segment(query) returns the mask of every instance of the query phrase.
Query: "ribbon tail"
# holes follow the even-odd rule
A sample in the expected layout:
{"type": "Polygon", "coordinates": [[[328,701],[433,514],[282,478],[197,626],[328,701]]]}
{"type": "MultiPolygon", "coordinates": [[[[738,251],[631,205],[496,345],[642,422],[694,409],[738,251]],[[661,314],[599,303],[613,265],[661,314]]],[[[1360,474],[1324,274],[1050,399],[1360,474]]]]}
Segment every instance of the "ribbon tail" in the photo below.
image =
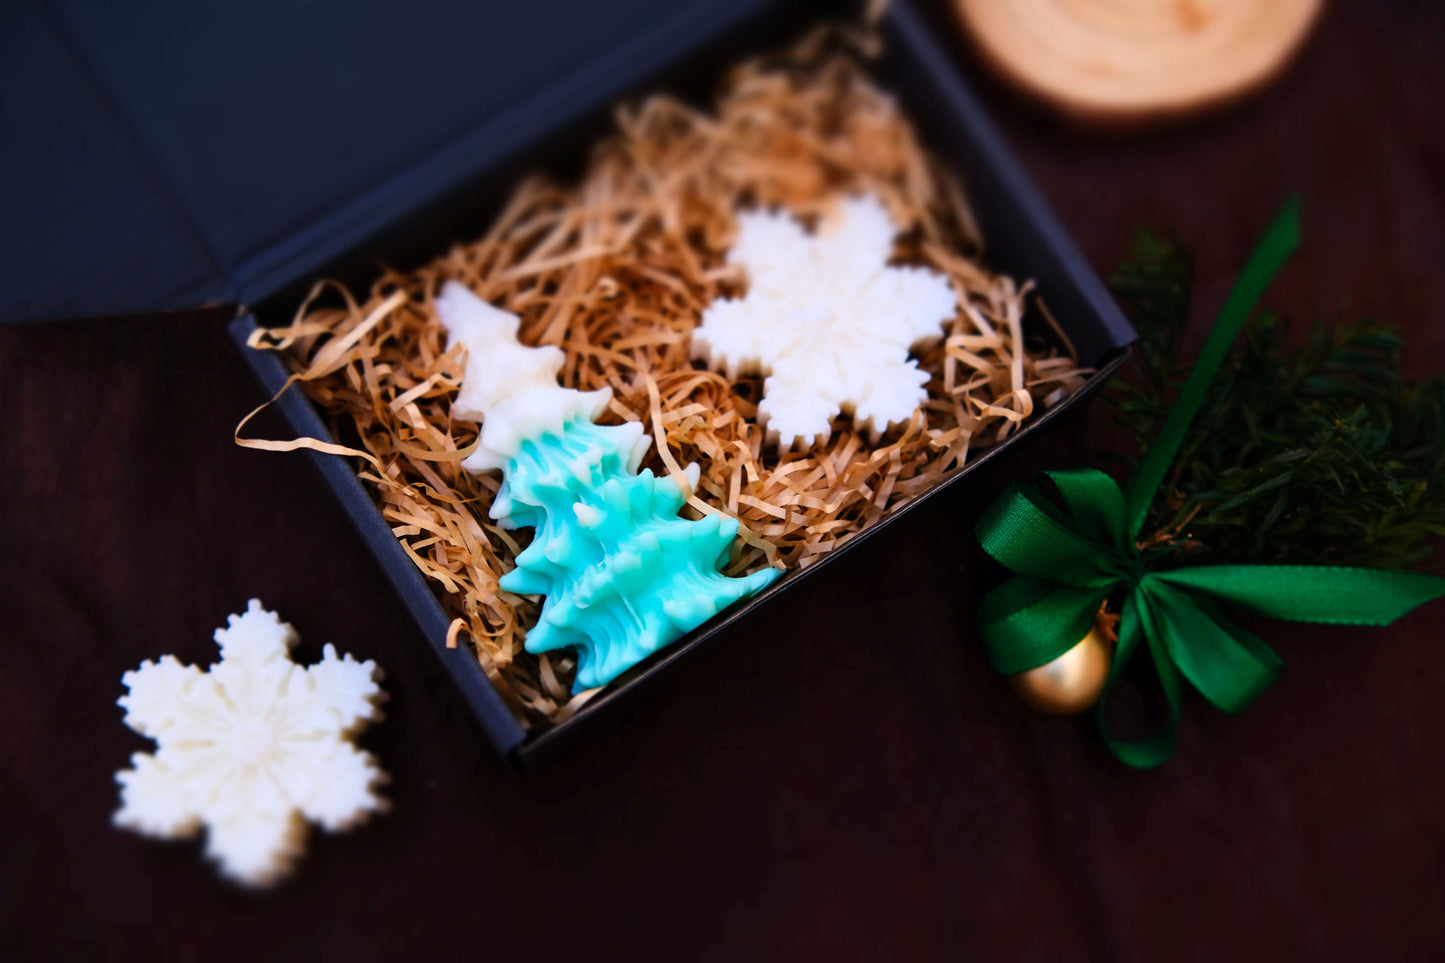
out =
{"type": "Polygon", "coordinates": [[[1128,510],[1130,540],[1137,538],[1155,494],[1204,399],[1209,385],[1242,327],[1275,274],[1298,246],[1300,238],[1300,205],[1297,197],[1291,197],[1276,216],[1244,268],[1210,333],[1179,396],[1156,439],[1125,486],[1124,492],[1128,510]]]}
{"type": "Polygon", "coordinates": [[[1221,565],[1176,570],[1152,576],[1159,581],[1234,604],[1253,613],[1295,621],[1318,623],[1385,626],[1421,605],[1445,595],[1445,579],[1414,573],[1342,567],[1266,565],[1221,565]]]}

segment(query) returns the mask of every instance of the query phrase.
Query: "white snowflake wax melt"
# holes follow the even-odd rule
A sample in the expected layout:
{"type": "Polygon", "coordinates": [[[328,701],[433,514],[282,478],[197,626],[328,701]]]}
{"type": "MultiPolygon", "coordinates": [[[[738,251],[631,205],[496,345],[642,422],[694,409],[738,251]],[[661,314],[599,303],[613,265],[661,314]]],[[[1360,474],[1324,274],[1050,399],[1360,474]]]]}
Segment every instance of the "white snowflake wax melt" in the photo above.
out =
{"type": "Polygon", "coordinates": [[[888,266],[897,230],[886,209],[875,196],[846,199],[811,237],[793,217],[777,212],[747,212],[738,217],[738,235],[727,260],[746,269],[748,290],[741,300],[715,300],[692,335],[693,354],[731,377],[759,371],[767,376],[757,418],[782,450],[829,437],[831,418],[841,412],[852,413],[856,426],[876,437],[889,426],[905,422],[926,399],[929,375],[907,356],[911,347],[943,335],[941,326],[954,316],[958,302],[947,278],[925,269],[888,266]]]}
{"type": "Polygon", "coordinates": [[[229,616],[228,626],[214,632],[222,660],[203,672],[168,655],[123,675],[128,694],[119,699],[128,726],[159,744],[155,754],[135,753],[131,768],[117,773],[123,803],[114,816],[115,824],[157,838],[190,837],[204,824],[208,828],[206,850],[227,877],[249,886],[264,886],[284,876],[301,852],[307,819],[333,831],[348,827],[385,806],[373,788],[385,778],[370,755],[350,745],[349,738],[380,715],[376,705],[383,696],[376,680],[381,674],[372,661],[358,663],[349,655],[338,658],[333,645],[325,645],[321,662],[306,668],[292,663],[288,650],[299,640],[294,630],[253,598],[244,614],[229,616]]]}

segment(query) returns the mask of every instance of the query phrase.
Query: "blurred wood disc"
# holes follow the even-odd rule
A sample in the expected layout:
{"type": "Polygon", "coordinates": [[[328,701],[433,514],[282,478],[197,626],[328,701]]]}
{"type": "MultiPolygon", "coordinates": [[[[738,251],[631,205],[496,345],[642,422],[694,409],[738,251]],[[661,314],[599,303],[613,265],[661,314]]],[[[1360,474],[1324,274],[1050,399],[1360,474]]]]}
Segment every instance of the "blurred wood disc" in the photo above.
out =
{"type": "Polygon", "coordinates": [[[951,0],[982,55],[1012,82],[1066,114],[1089,121],[1125,123],[1180,116],[1236,99],[1264,85],[1282,70],[1307,36],[1324,0],[951,0]]]}

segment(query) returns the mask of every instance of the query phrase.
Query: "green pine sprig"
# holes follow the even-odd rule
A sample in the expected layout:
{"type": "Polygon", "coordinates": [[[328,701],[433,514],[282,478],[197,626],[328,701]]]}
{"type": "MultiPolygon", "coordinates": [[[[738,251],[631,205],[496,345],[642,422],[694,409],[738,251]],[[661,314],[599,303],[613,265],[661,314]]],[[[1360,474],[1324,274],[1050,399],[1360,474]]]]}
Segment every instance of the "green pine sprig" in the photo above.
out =
{"type": "MultiPolygon", "coordinates": [[[[1372,321],[1329,329],[1316,321],[1301,345],[1290,345],[1288,321],[1263,311],[1252,318],[1214,382],[1145,523],[1152,551],[1177,553],[1181,562],[1288,563],[1410,568],[1431,556],[1431,540],[1445,533],[1445,377],[1409,385],[1399,370],[1405,342],[1386,326],[1372,321]]],[[[1194,288],[1193,262],[1184,246],[1145,233],[1110,282],[1139,331],[1132,376],[1116,380],[1109,395],[1119,425],[1131,435],[1134,452],[1142,453],[1157,435],[1188,371],[1179,354],[1194,288]]]]}

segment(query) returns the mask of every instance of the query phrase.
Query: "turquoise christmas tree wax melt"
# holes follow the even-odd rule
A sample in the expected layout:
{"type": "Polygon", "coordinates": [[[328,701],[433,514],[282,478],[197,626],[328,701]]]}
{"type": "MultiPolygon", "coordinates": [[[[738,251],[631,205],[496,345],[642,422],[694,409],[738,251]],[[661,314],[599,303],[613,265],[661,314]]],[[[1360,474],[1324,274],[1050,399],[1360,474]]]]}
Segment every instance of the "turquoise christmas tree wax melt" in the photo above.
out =
{"type": "Polygon", "coordinates": [[[612,397],[609,389],[584,392],[559,387],[555,381],[564,356],[556,346],[528,347],[517,341],[518,317],[493,307],[454,280],[446,284],[434,303],[452,344],[463,342],[467,350],[464,380],[451,410],[455,416],[483,423],[476,451],[462,463],[469,472],[500,470],[504,478],[490,515],[506,528],[535,527],[534,539],[498,583],[505,591],[545,597],[538,622],[527,634],[525,647],[534,654],[574,646],[579,660],[574,692],[601,686],[735,602],[758,591],[782,573],[769,567],[737,579],[720,575],[739,527],[738,519],[710,513],[698,521],[678,517],[687,496],[675,481],[639,467],[650,443],[638,422],[606,427],[594,423],[612,397]]]}

